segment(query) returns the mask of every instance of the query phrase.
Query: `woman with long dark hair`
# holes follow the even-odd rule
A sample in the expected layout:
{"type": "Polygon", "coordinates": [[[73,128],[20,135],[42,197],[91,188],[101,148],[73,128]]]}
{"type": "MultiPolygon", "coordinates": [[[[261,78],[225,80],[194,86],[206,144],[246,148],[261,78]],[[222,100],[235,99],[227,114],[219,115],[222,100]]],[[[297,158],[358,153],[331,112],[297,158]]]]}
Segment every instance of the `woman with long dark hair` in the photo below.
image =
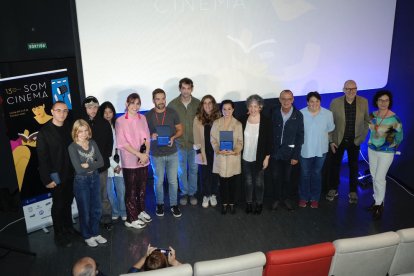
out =
{"type": "Polygon", "coordinates": [[[112,153],[109,159],[110,161],[110,167],[108,168],[107,189],[108,197],[111,204],[112,210],[112,220],[116,221],[120,216],[124,222],[127,217],[124,196],[125,198],[125,187],[123,175],[122,170],[122,165],[117,147],[116,146],[116,135],[115,128],[116,112],[114,107],[111,102],[108,101],[101,104],[99,108],[99,114],[106,120],[110,123],[112,131],[113,139],[114,143],[113,144],[112,153]]]}
{"type": "Polygon", "coordinates": [[[212,173],[213,169],[214,150],[213,150],[210,139],[210,133],[213,122],[221,116],[220,112],[215,99],[212,95],[205,95],[202,99],[198,107],[196,115],[193,125],[194,145],[194,149],[196,152],[195,162],[199,164],[203,197],[202,207],[207,208],[209,204],[213,207],[217,206],[217,201],[216,197],[218,180],[217,175],[212,173]]]}

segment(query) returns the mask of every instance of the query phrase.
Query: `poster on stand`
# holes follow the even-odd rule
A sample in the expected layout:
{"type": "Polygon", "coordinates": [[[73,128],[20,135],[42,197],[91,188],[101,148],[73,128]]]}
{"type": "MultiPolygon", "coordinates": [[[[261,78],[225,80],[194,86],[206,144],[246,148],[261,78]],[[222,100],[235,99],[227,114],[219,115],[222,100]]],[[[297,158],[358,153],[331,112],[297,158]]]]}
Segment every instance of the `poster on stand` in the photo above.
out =
{"type": "MultiPolygon", "coordinates": [[[[52,201],[51,194],[41,181],[38,169],[38,158],[36,149],[37,135],[41,127],[52,118],[50,111],[54,102],[59,100],[67,103],[69,109],[72,109],[71,96],[71,92],[68,79],[67,69],[62,69],[58,70],[42,72],[0,79],[0,94],[2,101],[7,135],[10,141],[15,169],[16,169],[17,181],[25,218],[27,232],[29,233],[46,227],[52,225],[51,211],[52,201]]],[[[77,217],[77,210],[75,200],[72,206],[73,215],[77,217]]]]}

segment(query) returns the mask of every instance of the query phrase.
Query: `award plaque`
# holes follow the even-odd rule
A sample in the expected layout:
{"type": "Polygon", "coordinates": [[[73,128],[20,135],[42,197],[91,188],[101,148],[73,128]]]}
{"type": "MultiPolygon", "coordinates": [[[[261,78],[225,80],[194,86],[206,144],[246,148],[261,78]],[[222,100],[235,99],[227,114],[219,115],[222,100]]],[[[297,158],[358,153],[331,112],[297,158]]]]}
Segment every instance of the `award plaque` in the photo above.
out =
{"type": "Polygon", "coordinates": [[[156,133],[158,134],[157,141],[157,145],[160,146],[168,146],[170,141],[170,138],[171,130],[169,125],[158,125],[160,126],[156,126],[156,133]]]}
{"type": "Polygon", "coordinates": [[[50,177],[56,184],[57,185],[61,184],[61,181],[58,173],[56,172],[54,172],[50,174],[50,177]]]}
{"type": "Polygon", "coordinates": [[[220,131],[220,150],[227,150],[232,151],[233,149],[233,131],[220,131]]]}

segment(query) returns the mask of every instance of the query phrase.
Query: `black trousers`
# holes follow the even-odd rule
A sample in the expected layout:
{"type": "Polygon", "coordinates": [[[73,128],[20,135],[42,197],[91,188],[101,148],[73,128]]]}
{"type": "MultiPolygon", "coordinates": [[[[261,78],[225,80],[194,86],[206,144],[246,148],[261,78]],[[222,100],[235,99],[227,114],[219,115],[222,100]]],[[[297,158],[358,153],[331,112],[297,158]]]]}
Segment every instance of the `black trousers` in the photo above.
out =
{"type": "Polygon", "coordinates": [[[66,229],[73,227],[71,208],[74,196],[73,191],[73,178],[66,181],[61,181],[63,182],[51,190],[51,194],[52,192],[52,197],[53,203],[51,211],[52,218],[55,235],[64,234],[66,229]]]}
{"type": "Polygon", "coordinates": [[[346,149],[348,155],[349,177],[349,192],[357,192],[358,163],[358,159],[360,148],[360,146],[356,146],[352,141],[344,139],[338,147],[335,153],[331,153],[331,168],[329,185],[329,189],[333,189],[338,190],[340,182],[340,170],[344,153],[346,149]]]}
{"type": "Polygon", "coordinates": [[[236,179],[237,175],[230,177],[219,177],[220,183],[220,191],[221,203],[224,204],[235,204],[236,190],[236,179]]]}
{"type": "Polygon", "coordinates": [[[272,175],[272,179],[274,186],[274,199],[277,201],[283,201],[287,199],[291,199],[293,191],[294,184],[292,180],[292,173],[293,167],[291,164],[291,160],[277,160],[273,158],[271,160],[272,175]]]}

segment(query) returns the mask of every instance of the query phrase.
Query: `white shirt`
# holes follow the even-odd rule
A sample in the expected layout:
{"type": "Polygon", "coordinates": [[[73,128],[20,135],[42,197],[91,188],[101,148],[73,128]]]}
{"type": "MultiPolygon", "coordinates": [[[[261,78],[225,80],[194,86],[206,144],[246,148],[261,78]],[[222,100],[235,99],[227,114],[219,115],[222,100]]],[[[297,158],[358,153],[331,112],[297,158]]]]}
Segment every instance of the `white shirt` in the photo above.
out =
{"type": "Polygon", "coordinates": [[[244,145],[243,156],[243,160],[250,162],[256,161],[257,147],[258,144],[259,130],[260,123],[254,124],[252,124],[247,121],[246,126],[244,133],[244,145]]]}

